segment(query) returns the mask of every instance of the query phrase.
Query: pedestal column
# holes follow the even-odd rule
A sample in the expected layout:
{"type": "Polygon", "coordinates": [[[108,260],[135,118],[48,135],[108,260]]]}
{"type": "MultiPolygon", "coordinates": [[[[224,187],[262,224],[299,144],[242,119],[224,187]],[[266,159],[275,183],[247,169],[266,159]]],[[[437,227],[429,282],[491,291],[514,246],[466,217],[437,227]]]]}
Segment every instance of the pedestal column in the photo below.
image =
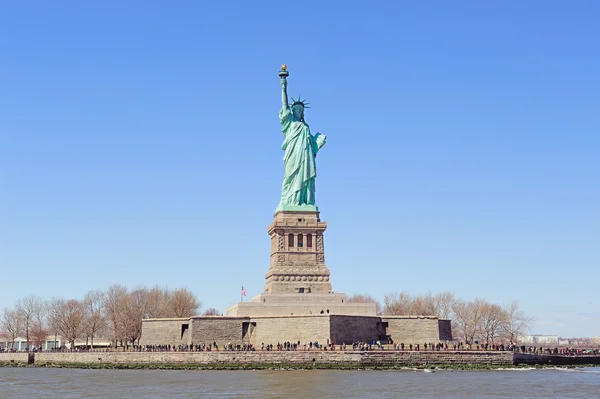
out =
{"type": "Polygon", "coordinates": [[[330,273],[324,261],[323,235],[328,223],[320,221],[319,211],[278,211],[273,222],[267,229],[272,241],[270,267],[266,275],[265,293],[329,293],[333,290],[329,279],[330,273]],[[294,238],[294,246],[286,245],[281,245],[281,237],[288,240],[291,233],[294,238]],[[312,247],[307,246],[307,234],[312,236],[312,247]],[[302,237],[302,247],[298,247],[299,237],[302,237]]]}

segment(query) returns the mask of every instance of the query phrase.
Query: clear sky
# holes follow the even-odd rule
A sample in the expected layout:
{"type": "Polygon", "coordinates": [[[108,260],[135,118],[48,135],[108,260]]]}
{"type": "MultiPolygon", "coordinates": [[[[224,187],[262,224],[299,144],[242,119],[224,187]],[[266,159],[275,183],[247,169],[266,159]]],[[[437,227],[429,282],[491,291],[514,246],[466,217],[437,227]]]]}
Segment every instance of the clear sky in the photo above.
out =
{"type": "Polygon", "coordinates": [[[448,290],[467,300],[479,297],[503,305],[517,299],[525,312],[536,319],[531,333],[583,336],[600,336],[600,13],[598,1],[397,1],[97,1],[2,1],[0,13],[0,309],[29,294],[80,298],[91,289],[105,289],[111,284],[187,287],[199,295],[204,307],[226,308],[239,300],[242,283],[250,297],[262,292],[269,263],[269,238],[266,232],[279,199],[283,168],[279,120],[280,86],[277,73],[282,63],[289,65],[289,95],[308,97],[312,107],[305,114],[312,131],[328,135],[327,145],[318,154],[317,203],[328,226],[324,245],[335,292],[370,293],[378,298],[400,289],[415,294],[448,290]]]}

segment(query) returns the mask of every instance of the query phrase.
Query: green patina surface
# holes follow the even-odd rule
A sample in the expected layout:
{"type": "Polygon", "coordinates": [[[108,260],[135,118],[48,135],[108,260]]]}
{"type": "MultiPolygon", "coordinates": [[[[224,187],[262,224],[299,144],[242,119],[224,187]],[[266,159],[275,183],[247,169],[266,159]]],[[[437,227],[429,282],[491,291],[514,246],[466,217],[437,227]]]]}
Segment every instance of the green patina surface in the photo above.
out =
{"type": "Polygon", "coordinates": [[[326,141],[326,136],[319,133],[313,135],[304,118],[304,113],[307,103],[299,98],[290,105],[288,101],[287,88],[287,78],[289,74],[284,68],[279,74],[282,87],[282,107],[279,114],[284,141],[281,148],[285,151],[284,158],[284,176],[280,201],[276,211],[295,211],[300,210],[317,211],[315,204],[315,180],[317,175],[315,157],[326,141]]]}
{"type": "Polygon", "coordinates": [[[280,211],[288,211],[299,212],[304,211],[311,212],[318,211],[318,207],[314,205],[295,205],[279,204],[275,212],[280,211]]]}

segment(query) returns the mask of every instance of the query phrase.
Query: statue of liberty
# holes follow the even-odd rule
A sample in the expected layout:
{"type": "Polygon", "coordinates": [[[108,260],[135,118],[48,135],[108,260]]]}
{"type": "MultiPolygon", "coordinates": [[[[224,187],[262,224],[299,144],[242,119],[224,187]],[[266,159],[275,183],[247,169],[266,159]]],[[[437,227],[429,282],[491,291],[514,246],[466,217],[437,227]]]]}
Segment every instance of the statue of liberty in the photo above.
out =
{"type": "Polygon", "coordinates": [[[300,210],[316,211],[315,200],[315,189],[316,167],[315,160],[317,153],[325,143],[327,137],[319,133],[312,135],[309,127],[304,118],[304,112],[307,107],[308,103],[298,97],[295,101],[292,97],[292,105],[288,103],[287,86],[287,78],[289,74],[285,64],[279,74],[282,87],[282,107],[279,114],[284,140],[282,148],[285,152],[284,159],[284,176],[280,202],[276,210],[302,211],[300,210]]]}

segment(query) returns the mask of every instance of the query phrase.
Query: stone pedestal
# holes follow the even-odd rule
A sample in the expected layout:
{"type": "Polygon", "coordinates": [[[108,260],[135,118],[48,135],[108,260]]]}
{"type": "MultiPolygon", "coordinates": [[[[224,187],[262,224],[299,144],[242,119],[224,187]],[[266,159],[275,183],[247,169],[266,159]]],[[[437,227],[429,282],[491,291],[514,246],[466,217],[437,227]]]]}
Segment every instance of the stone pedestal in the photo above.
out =
{"type": "Polygon", "coordinates": [[[330,273],[325,263],[324,244],[323,234],[328,224],[320,220],[318,210],[281,210],[276,212],[274,220],[268,228],[268,233],[271,237],[270,266],[266,276],[266,284],[263,293],[253,298],[251,302],[241,302],[227,308],[227,316],[248,317],[267,316],[318,315],[322,314],[364,316],[376,316],[376,305],[372,303],[347,303],[345,293],[333,293],[330,278],[330,273]]]}
{"type": "Polygon", "coordinates": [[[319,211],[278,211],[273,222],[267,230],[271,238],[270,267],[266,275],[265,293],[331,293],[330,273],[325,263],[323,234],[328,224],[319,220],[319,211]]]}

